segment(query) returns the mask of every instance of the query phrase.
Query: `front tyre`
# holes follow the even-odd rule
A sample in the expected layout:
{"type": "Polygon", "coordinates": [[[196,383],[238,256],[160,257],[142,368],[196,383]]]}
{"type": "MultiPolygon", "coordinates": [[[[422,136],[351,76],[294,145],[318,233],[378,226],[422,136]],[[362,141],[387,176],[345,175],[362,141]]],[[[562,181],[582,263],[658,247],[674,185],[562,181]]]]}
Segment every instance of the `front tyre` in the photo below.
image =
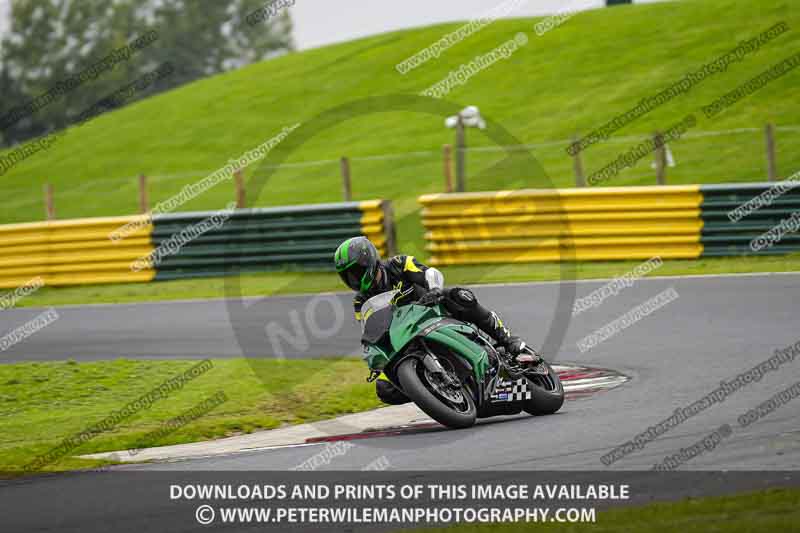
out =
{"type": "Polygon", "coordinates": [[[425,365],[418,359],[413,356],[400,363],[396,371],[397,376],[405,394],[424,412],[438,422],[450,428],[457,429],[471,427],[476,422],[477,412],[472,396],[463,386],[455,398],[449,393],[450,398],[445,398],[442,394],[434,392],[439,388],[439,384],[434,383],[430,374],[425,371],[425,365]]]}

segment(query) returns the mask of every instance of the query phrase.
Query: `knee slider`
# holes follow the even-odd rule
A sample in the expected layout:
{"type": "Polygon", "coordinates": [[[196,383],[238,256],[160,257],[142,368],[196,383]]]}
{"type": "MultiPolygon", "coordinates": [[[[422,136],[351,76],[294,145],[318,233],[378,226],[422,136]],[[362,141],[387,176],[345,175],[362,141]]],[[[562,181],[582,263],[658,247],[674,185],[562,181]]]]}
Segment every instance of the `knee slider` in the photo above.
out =
{"type": "Polygon", "coordinates": [[[456,287],[450,290],[450,299],[457,305],[466,309],[474,309],[477,305],[477,299],[472,291],[468,289],[459,287],[456,287]]]}

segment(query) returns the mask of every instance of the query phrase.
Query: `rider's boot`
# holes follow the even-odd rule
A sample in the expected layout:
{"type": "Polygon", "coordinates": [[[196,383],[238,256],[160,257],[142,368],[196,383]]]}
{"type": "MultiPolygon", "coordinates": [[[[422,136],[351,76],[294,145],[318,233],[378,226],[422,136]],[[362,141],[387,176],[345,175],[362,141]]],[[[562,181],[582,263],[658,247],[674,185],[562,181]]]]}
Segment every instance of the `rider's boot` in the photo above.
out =
{"type": "Polygon", "coordinates": [[[402,405],[411,401],[408,397],[391,383],[385,376],[381,375],[381,377],[375,381],[376,389],[376,393],[379,399],[383,402],[390,405],[402,405]]]}
{"type": "Polygon", "coordinates": [[[506,352],[510,355],[513,362],[516,362],[516,357],[526,348],[526,344],[521,338],[512,335],[509,329],[505,327],[495,312],[489,312],[487,318],[478,325],[482,330],[486,332],[497,341],[499,345],[505,348],[506,352]]]}

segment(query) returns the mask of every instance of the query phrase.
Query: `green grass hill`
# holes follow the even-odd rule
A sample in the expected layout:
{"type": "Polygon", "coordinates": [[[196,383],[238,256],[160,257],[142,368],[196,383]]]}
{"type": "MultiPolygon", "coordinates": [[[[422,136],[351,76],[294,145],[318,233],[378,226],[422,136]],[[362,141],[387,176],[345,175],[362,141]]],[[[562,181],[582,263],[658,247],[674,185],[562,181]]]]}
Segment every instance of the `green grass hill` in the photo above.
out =
{"type": "MultiPolygon", "coordinates": [[[[283,56],[205,80],[136,103],[71,130],[52,147],[21,162],[2,177],[0,188],[4,196],[0,223],[40,220],[43,216],[42,184],[54,184],[58,218],[127,214],[137,212],[137,174],[149,175],[151,204],[163,200],[295,123],[311,124],[320,113],[369,96],[420,93],[466,63],[524,32],[528,44],[477,74],[445,97],[454,105],[478,105],[485,116],[523,142],[537,145],[530,150],[540,165],[495,149],[490,131],[469,130],[468,143],[477,149],[468,153],[468,190],[492,190],[502,188],[568,186],[575,182],[565,140],[577,132],[585,134],[733,48],[779,22],[787,22],[790,31],[626,127],[607,142],[586,149],[583,162],[587,173],[597,171],[637,141],[628,139],[668,127],[694,111],[700,121],[690,136],[670,146],[678,165],[669,170],[668,183],[764,181],[767,170],[761,131],[729,131],[775,123],[778,128],[779,168],[784,177],[800,168],[800,125],[799,68],[708,120],[699,109],[771,66],[800,51],[800,10],[792,9],[792,0],[688,0],[676,2],[618,7],[582,12],[540,37],[533,30],[539,19],[525,18],[497,21],[403,76],[394,66],[462,25],[447,24],[385,34],[283,56]]],[[[248,204],[258,206],[337,201],[341,199],[340,156],[351,157],[354,199],[389,198],[395,202],[401,243],[406,250],[423,255],[416,196],[443,190],[441,146],[453,141],[453,131],[445,129],[442,115],[412,111],[376,109],[374,113],[352,117],[341,113],[335,126],[322,131],[289,155],[289,165],[278,170],[260,191],[248,190],[248,204]]],[[[234,198],[233,183],[222,183],[180,209],[185,210],[219,209],[234,198]]],[[[654,178],[649,159],[620,174],[609,185],[652,184],[654,178]]]]}

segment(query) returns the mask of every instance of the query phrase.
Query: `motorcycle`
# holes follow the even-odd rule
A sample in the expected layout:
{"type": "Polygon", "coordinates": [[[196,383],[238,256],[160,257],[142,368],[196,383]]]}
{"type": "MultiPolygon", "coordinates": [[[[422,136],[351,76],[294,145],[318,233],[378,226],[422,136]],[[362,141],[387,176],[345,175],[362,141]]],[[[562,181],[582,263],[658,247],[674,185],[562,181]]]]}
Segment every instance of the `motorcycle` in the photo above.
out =
{"type": "Polygon", "coordinates": [[[363,304],[361,321],[364,358],[371,372],[368,381],[374,381],[382,374],[432,419],[449,428],[466,428],[475,424],[477,418],[517,414],[524,411],[534,416],[556,413],[564,402],[564,391],[560,379],[547,362],[528,348],[514,360],[486,334],[474,325],[449,317],[440,301],[426,302],[425,298],[399,306],[396,302],[408,294],[394,289],[372,297],[363,304]]]}

